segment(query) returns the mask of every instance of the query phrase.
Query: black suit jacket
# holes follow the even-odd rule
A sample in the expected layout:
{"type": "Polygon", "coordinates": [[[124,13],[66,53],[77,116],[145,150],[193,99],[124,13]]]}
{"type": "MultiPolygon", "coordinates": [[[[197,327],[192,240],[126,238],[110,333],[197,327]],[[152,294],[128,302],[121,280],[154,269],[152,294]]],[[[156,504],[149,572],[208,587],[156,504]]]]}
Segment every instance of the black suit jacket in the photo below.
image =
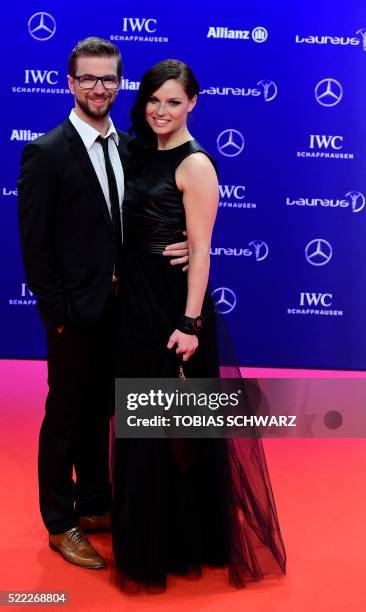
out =
{"type": "MultiPolygon", "coordinates": [[[[18,183],[20,232],[24,266],[28,285],[37,297],[40,314],[46,328],[51,329],[63,323],[69,318],[79,324],[90,324],[98,319],[111,290],[111,281],[116,254],[116,245],[111,218],[99,181],[82,140],[68,118],[64,123],[27,145],[23,150],[20,175],[18,183]]],[[[128,134],[118,132],[120,157],[123,165],[127,157],[128,134]]]]}

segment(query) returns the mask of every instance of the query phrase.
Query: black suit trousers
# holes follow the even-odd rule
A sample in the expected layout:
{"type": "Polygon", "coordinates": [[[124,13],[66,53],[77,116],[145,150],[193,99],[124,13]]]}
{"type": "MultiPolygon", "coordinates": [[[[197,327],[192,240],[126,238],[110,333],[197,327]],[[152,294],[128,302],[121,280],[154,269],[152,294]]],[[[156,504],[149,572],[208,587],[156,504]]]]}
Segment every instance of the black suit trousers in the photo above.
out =
{"type": "Polygon", "coordinates": [[[109,473],[109,422],[114,410],[114,335],[117,299],[111,295],[108,300],[99,319],[89,326],[81,327],[67,320],[63,332],[58,334],[56,330],[47,331],[48,367],[48,380],[49,390],[46,402],[46,410],[40,433],[38,462],[40,505],[43,520],[49,532],[53,534],[62,533],[78,524],[78,516],[91,514],[101,515],[109,510],[111,502],[111,489],[109,473]]]}

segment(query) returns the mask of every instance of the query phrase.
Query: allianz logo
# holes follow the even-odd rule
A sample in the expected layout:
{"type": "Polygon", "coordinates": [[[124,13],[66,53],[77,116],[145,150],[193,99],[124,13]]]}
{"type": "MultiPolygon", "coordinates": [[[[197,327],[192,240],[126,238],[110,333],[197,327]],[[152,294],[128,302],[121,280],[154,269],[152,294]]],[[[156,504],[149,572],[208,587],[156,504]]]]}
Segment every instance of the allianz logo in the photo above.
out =
{"type": "Polygon", "coordinates": [[[332,304],[333,295],[330,293],[300,292],[300,306],[321,306],[325,308],[329,308],[332,304]]]}
{"type": "Polygon", "coordinates": [[[366,204],[366,198],[361,192],[355,191],[350,191],[345,194],[345,199],[323,198],[302,198],[294,199],[287,197],[286,200],[286,206],[292,206],[326,207],[333,208],[351,208],[354,213],[358,213],[364,209],[366,204]]]}
{"type": "Polygon", "coordinates": [[[123,78],[121,82],[121,90],[131,90],[136,91],[139,89],[140,83],[141,82],[136,81],[132,81],[127,78],[123,78]]]}
{"type": "Polygon", "coordinates": [[[261,43],[266,41],[268,37],[268,32],[265,27],[259,26],[252,29],[254,30],[236,29],[229,29],[228,27],[218,26],[210,26],[207,34],[207,38],[222,39],[250,40],[252,39],[254,42],[261,43]]]}
{"type": "Polygon", "coordinates": [[[258,262],[262,261],[267,258],[269,251],[269,247],[264,241],[260,240],[254,240],[249,243],[247,247],[236,247],[232,248],[224,247],[212,247],[210,250],[210,254],[213,256],[219,256],[242,257],[252,257],[258,262]]]}
{"type": "Polygon", "coordinates": [[[43,132],[32,132],[31,130],[17,129],[13,129],[11,133],[10,141],[20,141],[25,142],[32,141],[41,136],[45,133],[43,132]]]}
{"type": "Polygon", "coordinates": [[[257,82],[257,87],[241,87],[211,86],[204,89],[199,93],[202,95],[216,95],[227,96],[231,95],[235,96],[252,97],[258,97],[263,96],[264,101],[269,102],[275,99],[278,92],[278,88],[274,81],[264,79],[257,82]]]}
{"type": "Polygon", "coordinates": [[[356,31],[357,37],[347,36],[314,35],[310,35],[306,36],[296,35],[295,40],[296,44],[312,44],[325,45],[332,44],[330,45],[349,46],[358,46],[362,44],[364,50],[366,51],[366,29],[360,29],[356,31]]]}

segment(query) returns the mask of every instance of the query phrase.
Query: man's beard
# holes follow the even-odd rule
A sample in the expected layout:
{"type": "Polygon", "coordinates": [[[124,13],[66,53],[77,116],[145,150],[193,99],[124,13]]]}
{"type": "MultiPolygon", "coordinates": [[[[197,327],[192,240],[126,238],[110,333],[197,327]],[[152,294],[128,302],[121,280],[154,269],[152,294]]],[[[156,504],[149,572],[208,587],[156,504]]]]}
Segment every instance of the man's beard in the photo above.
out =
{"type": "Polygon", "coordinates": [[[76,98],[78,105],[87,116],[94,119],[98,118],[102,118],[108,115],[110,110],[114,103],[115,99],[106,99],[106,106],[95,110],[90,108],[87,101],[76,98]]]}

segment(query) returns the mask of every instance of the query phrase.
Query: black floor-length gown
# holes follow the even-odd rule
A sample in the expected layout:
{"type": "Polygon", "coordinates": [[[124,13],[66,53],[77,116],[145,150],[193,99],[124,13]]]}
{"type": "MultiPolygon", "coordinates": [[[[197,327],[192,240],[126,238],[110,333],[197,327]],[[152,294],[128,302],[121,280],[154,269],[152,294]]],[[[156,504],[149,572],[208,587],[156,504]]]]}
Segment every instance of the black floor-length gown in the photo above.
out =
{"type": "MultiPolygon", "coordinates": [[[[121,587],[127,589],[132,586],[165,589],[168,573],[199,576],[204,565],[228,566],[230,581],[238,588],[267,574],[285,572],[285,554],[261,440],[234,439],[116,439],[114,444],[113,477],[114,498],[113,507],[113,547],[121,587]]],[[[182,196],[175,183],[175,169],[190,154],[204,151],[197,141],[191,140],[172,149],[155,151],[129,173],[123,207],[123,223],[124,241],[120,301],[119,353],[117,375],[121,377],[176,377],[179,370],[175,350],[167,350],[166,344],[184,312],[187,294],[187,277],[180,266],[171,266],[169,257],[161,256],[166,244],[182,240],[185,220],[182,196]]],[[[205,326],[200,336],[198,352],[183,366],[187,377],[217,377],[219,373],[213,305],[207,291],[203,308],[205,326]]]]}

